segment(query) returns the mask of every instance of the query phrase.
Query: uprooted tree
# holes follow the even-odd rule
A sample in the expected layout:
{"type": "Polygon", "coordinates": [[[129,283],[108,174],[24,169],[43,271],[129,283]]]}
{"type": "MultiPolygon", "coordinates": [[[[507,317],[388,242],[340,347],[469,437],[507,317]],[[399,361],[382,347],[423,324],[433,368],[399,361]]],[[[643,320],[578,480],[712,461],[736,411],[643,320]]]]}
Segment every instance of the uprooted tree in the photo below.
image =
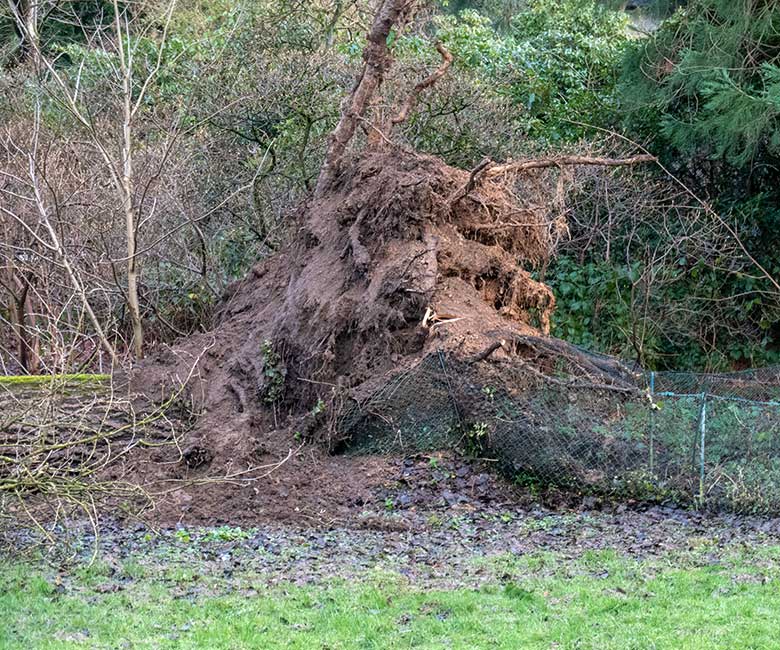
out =
{"type": "Polygon", "coordinates": [[[379,108],[378,94],[393,61],[389,35],[411,19],[415,3],[408,0],[380,1],[364,52],[362,69],[332,133],[315,192],[297,213],[295,238],[285,250],[257,265],[246,278],[229,288],[215,331],[191,338],[170,350],[160,352],[136,371],[136,383],[148,392],[150,384],[162,387],[206,347],[192,391],[203,412],[184,454],[191,468],[211,461],[251,464],[251,457],[242,458],[243,440],[253,431],[286,430],[307,435],[333,421],[339,402],[369,394],[389,372],[410,366],[434,348],[467,358],[519,354],[522,347],[499,343],[547,332],[556,301],[549,287],[533,278],[528,269],[546,261],[566,224],[548,217],[548,207],[516,191],[518,179],[534,181],[534,170],[589,165],[629,165],[653,160],[650,156],[616,159],[572,156],[496,164],[487,160],[471,171],[452,168],[436,158],[411,151],[394,142],[394,131],[413,111],[418,98],[446,74],[453,58],[442,45],[437,46],[443,62],[430,76],[422,80],[394,110],[379,108]],[[324,402],[335,408],[316,408],[324,402]]]}

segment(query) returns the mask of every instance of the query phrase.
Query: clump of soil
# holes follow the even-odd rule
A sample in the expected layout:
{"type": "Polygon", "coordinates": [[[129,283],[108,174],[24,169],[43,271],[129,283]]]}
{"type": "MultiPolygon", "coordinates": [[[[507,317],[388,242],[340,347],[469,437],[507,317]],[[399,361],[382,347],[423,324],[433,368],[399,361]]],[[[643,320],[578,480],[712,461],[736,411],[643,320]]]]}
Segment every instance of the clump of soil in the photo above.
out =
{"type": "MultiPolygon", "coordinates": [[[[409,19],[411,4],[403,0],[387,0],[380,4],[367,40],[363,67],[332,136],[314,196],[298,210],[291,246],[255,267],[245,278],[228,289],[216,329],[161,352],[134,373],[131,383],[137,391],[162,400],[184,383],[199,417],[176,459],[159,450],[167,474],[200,481],[180,498],[185,502],[198,489],[209,502],[227,485],[246,485],[256,503],[280,502],[282,508],[302,508],[306,499],[320,507],[324,500],[342,504],[349,493],[373,485],[383,470],[362,459],[336,459],[326,454],[331,445],[301,447],[302,442],[332,441],[345,402],[364,398],[386,382],[389,375],[409,367],[434,349],[466,358],[491,348],[497,355],[510,353],[495,342],[547,330],[555,301],[549,288],[533,279],[528,269],[548,259],[551,234],[543,201],[512,193],[518,173],[533,176],[531,169],[557,166],[557,161],[493,167],[488,161],[471,172],[455,169],[438,159],[392,145],[392,130],[408,116],[420,93],[432,87],[447,70],[453,57],[439,44],[442,67],[416,86],[393,119],[365,118],[392,62],[387,39],[392,27],[409,19]],[[361,154],[348,154],[348,148],[359,128],[365,128],[367,145],[361,154]],[[203,477],[223,477],[222,488],[203,477]],[[286,487],[277,494],[273,485],[282,481],[286,487]]],[[[152,465],[131,459],[136,472],[154,472],[152,465]]],[[[240,508],[253,507],[243,497],[240,508]]]]}
{"type": "Polygon", "coordinates": [[[520,204],[501,180],[487,180],[467,192],[469,173],[448,166],[432,157],[396,149],[368,152],[354,159],[320,197],[311,200],[299,210],[296,241],[288,250],[257,265],[246,278],[232,286],[220,311],[220,323],[213,332],[185,341],[181,346],[162,352],[136,374],[138,388],[170,386],[186,379],[202,416],[186,444],[186,459],[191,467],[210,465],[220,468],[246,468],[287,447],[279,439],[310,437],[318,431],[327,431],[344,399],[364,397],[385,380],[387,373],[411,365],[434,348],[471,356],[500,338],[533,333],[532,313],[543,327],[554,305],[553,294],[520,265],[543,262],[548,250],[541,218],[520,204]]]}

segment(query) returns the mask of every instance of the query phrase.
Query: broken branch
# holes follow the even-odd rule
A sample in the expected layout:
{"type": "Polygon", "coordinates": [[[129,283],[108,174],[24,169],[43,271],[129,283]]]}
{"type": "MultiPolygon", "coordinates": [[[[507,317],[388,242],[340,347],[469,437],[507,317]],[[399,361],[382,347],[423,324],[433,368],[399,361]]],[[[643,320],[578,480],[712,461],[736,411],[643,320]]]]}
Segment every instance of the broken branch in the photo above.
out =
{"type": "Polygon", "coordinates": [[[416,85],[406,99],[398,113],[391,120],[391,128],[396,126],[404,122],[408,119],[409,114],[414,108],[418,100],[421,93],[434,85],[446,74],[454,59],[452,55],[441,42],[437,42],[436,48],[442,58],[442,63],[436,71],[416,85]]]}
{"type": "Polygon", "coordinates": [[[643,154],[626,158],[611,158],[584,156],[565,156],[521,161],[490,167],[484,172],[484,176],[492,177],[508,173],[514,173],[537,169],[570,166],[599,166],[612,167],[629,166],[657,161],[657,157],[647,154],[643,154]]]}

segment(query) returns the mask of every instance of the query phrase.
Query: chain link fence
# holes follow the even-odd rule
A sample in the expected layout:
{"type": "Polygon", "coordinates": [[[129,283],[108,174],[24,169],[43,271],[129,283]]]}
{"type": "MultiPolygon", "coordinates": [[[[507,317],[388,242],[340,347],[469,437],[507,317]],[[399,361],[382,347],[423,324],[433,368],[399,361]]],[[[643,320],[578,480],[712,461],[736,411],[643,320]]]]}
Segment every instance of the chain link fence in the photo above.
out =
{"type": "Polygon", "coordinates": [[[606,368],[606,372],[583,372],[583,366],[550,356],[538,362],[485,360],[468,362],[440,351],[426,356],[415,366],[392,377],[366,400],[349,405],[337,424],[350,453],[415,453],[456,447],[495,461],[513,480],[639,499],[675,502],[755,513],[780,513],[780,367],[724,374],[636,371],[614,359],[578,351],[589,359],[588,367],[606,368]],[[619,377],[611,370],[620,367],[619,377]]]}

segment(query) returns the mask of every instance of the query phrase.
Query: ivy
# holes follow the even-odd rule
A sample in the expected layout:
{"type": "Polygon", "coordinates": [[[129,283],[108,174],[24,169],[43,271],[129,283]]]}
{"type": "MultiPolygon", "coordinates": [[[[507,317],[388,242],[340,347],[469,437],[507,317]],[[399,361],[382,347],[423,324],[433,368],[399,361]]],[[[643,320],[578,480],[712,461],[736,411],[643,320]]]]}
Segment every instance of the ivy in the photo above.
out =
{"type": "Polygon", "coordinates": [[[263,400],[266,404],[273,405],[277,403],[283,395],[286,376],[286,369],[281,360],[280,356],[274,349],[271,341],[265,340],[261,346],[261,352],[263,363],[263,375],[265,379],[265,385],[263,389],[263,400]]]}

